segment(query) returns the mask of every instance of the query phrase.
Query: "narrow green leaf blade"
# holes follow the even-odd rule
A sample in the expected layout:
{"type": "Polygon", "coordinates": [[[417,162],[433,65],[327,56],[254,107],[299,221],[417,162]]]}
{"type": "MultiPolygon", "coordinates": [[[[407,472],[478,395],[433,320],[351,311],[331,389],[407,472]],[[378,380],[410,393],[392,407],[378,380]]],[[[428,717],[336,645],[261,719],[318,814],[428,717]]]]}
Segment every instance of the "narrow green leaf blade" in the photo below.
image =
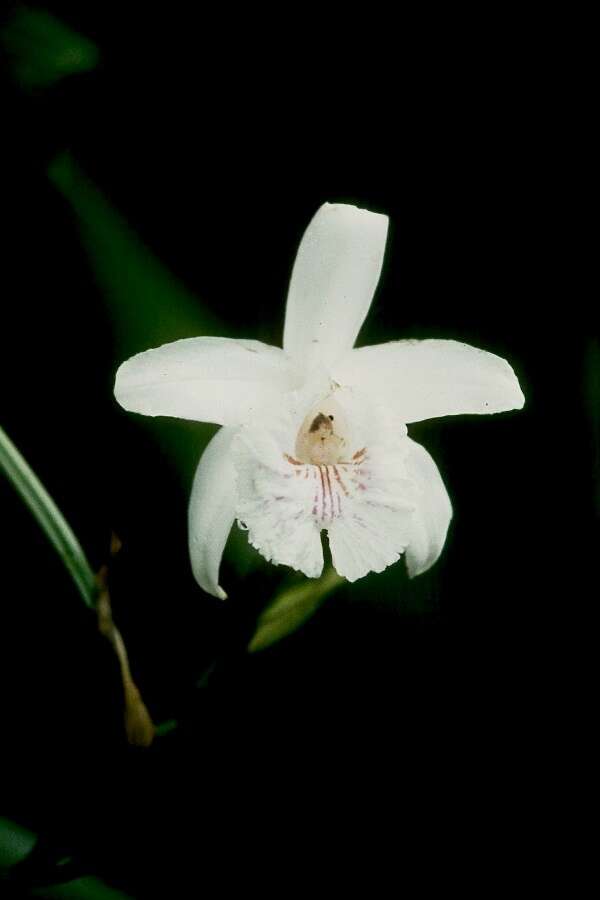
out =
{"type": "Polygon", "coordinates": [[[0,466],[23,500],[54,547],[65,566],[70,573],[85,603],[90,608],[94,607],[97,587],[94,574],[79,542],[62,514],[36,475],[2,428],[0,426],[0,466]]]}

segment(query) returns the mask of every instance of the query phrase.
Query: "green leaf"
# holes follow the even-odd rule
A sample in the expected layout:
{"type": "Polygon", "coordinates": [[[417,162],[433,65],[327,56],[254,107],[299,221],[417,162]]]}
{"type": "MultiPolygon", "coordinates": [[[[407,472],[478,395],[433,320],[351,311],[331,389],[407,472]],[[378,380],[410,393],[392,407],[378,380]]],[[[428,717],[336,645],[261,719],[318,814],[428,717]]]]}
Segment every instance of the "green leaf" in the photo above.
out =
{"type": "Polygon", "coordinates": [[[0,466],[34,516],[40,526],[54,547],[65,566],[70,573],[86,605],[94,609],[97,588],[95,577],[83,550],[79,542],[62,514],[31,468],[0,426],[0,466]]]}
{"type": "Polygon", "coordinates": [[[29,896],[60,900],[115,900],[131,900],[129,895],[111,887],[99,878],[88,876],[64,883],[45,886],[28,886],[27,876],[33,874],[27,871],[28,856],[33,852],[36,844],[36,836],[30,831],[19,824],[0,816],[0,869],[9,871],[2,880],[0,872],[0,891],[3,886],[8,896],[29,896]],[[11,888],[18,892],[13,894],[11,888]]]}
{"type": "Polygon", "coordinates": [[[155,728],[155,736],[160,737],[165,736],[178,728],[178,724],[177,720],[173,719],[169,719],[159,724],[155,728]]]}
{"type": "MultiPolygon", "coordinates": [[[[120,362],[133,354],[164,343],[186,337],[227,334],[227,328],[159,261],[67,152],[55,158],[48,170],[50,180],[66,199],[75,213],[82,241],[98,284],[109,306],[116,344],[116,362],[120,362]]],[[[175,463],[187,491],[190,486],[202,450],[214,432],[214,426],[201,423],[138,416],[137,420],[175,463]]],[[[240,575],[246,574],[262,564],[262,558],[250,546],[245,536],[240,537],[233,528],[225,555],[240,575]]]]}
{"type": "Polygon", "coordinates": [[[331,568],[317,580],[307,580],[301,584],[290,588],[278,594],[260,615],[255,633],[248,646],[250,653],[265,649],[298,629],[302,625],[317,611],[327,595],[343,583],[344,579],[331,568]]]}
{"type": "MultiPolygon", "coordinates": [[[[76,216],[82,242],[97,282],[107,302],[115,339],[115,372],[118,363],[134,354],[170,341],[200,335],[226,333],[225,329],[180,282],[161,264],[67,152],[55,158],[48,170],[49,179],[68,201],[76,216]]],[[[214,430],[213,426],[183,421],[137,417],[140,424],[150,432],[170,457],[175,460],[186,484],[190,483],[202,449],[214,430]]]]}
{"type": "Polygon", "coordinates": [[[225,326],[200,303],[198,299],[159,261],[68,153],[62,153],[54,159],[47,170],[50,180],[69,202],[76,216],[81,238],[96,279],[108,302],[115,331],[117,357],[123,359],[142,350],[182,338],[226,333],[225,326]]]}
{"type": "Polygon", "coordinates": [[[97,65],[99,55],[97,47],[90,41],[47,12],[37,9],[19,8],[0,34],[0,42],[3,46],[15,79],[23,88],[30,89],[50,85],[67,76],[92,69],[97,65]]]}
{"type": "Polygon", "coordinates": [[[26,829],[0,816],[0,868],[4,869],[22,860],[32,849],[35,843],[35,836],[26,829]]]}

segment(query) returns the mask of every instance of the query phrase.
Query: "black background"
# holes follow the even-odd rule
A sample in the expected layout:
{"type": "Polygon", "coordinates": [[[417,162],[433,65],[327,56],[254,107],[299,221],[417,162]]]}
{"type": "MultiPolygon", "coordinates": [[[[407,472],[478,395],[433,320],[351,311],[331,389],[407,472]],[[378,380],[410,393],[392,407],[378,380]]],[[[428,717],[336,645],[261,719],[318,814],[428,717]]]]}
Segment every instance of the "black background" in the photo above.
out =
{"type": "Polygon", "coordinates": [[[114,574],[113,601],[139,684],[156,721],[176,717],[180,726],[146,752],[127,748],[122,733],[116,664],[53,553],[8,485],[2,484],[5,785],[12,817],[76,850],[88,868],[137,895],[184,896],[216,874],[225,885],[240,872],[260,884],[312,872],[323,859],[333,880],[371,859],[366,871],[402,860],[405,829],[425,845],[439,829],[447,840],[466,819],[483,837],[507,815],[512,823],[510,846],[526,831],[529,815],[554,805],[548,786],[570,718],[572,674],[593,593],[587,567],[592,469],[592,335],[580,263],[586,252],[573,203],[578,192],[576,111],[562,85],[560,61],[519,40],[448,46],[441,33],[419,32],[417,63],[404,57],[412,36],[404,29],[395,48],[376,28],[351,39],[314,23],[294,53],[287,24],[236,21],[227,27],[165,8],[161,15],[112,13],[98,3],[81,12],[53,9],[100,46],[97,70],[27,94],[7,78],[6,161],[3,177],[2,423],[65,512],[95,566],[104,562],[111,528],[124,540],[114,574]],[[494,417],[456,417],[411,426],[440,466],[456,511],[448,542],[436,568],[410,584],[403,574],[337,592],[305,628],[271,650],[249,658],[243,651],[256,615],[278,583],[279,571],[263,568],[243,578],[225,566],[222,578],[232,600],[223,605],[201,593],[190,574],[186,546],[187,489],[155,442],[111,397],[117,359],[109,314],[82,247],[72,210],[46,178],[47,163],[65,147],[159,258],[228,325],[228,334],[281,342],[286,286],[298,241],[313,212],[324,200],[356,203],[390,215],[391,228],[382,280],[359,344],[401,337],[453,337],[498,353],[513,364],[527,399],[524,411],[494,417]],[[195,684],[215,656],[221,660],[206,689],[195,684]]]}

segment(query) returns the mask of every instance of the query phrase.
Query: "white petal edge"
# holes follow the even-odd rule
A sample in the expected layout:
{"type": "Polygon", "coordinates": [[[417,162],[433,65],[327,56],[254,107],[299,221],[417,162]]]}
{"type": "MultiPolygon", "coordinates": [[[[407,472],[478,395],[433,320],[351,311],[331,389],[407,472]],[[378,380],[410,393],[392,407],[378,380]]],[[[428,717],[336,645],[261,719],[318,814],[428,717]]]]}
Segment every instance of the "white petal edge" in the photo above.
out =
{"type": "Polygon", "coordinates": [[[239,340],[217,337],[199,337],[179,340],[135,355],[123,363],[116,373],[115,396],[120,405],[127,410],[151,416],[169,416],[224,425],[236,425],[249,418],[261,407],[277,402],[294,383],[289,361],[281,349],[254,340],[239,340]]]}
{"type": "Polygon", "coordinates": [[[333,377],[342,385],[359,387],[384,402],[405,424],[445,415],[494,413],[523,408],[524,397],[515,373],[507,361],[494,354],[457,341],[432,339],[419,341],[398,341],[356,349],[348,353],[333,370],[333,377]]]}
{"type": "Polygon", "coordinates": [[[237,474],[238,501],[236,514],[247,530],[249,541],[267,561],[288,566],[314,579],[321,575],[324,564],[320,530],[310,514],[314,492],[306,491],[307,483],[298,481],[294,468],[285,458],[278,440],[279,422],[272,429],[268,422],[240,429],[233,447],[237,474]]]}
{"type": "Polygon", "coordinates": [[[330,365],[353,346],[370,306],[379,279],[383,261],[388,225],[387,216],[349,205],[324,203],[314,216],[302,238],[294,265],[288,294],[284,332],[284,350],[307,372],[317,363],[330,365]]]}
{"type": "Polygon", "coordinates": [[[231,445],[238,429],[225,427],[216,433],[203,452],[194,478],[188,513],[188,536],[190,557],[193,573],[199,585],[207,592],[220,599],[226,599],[226,594],[219,584],[219,568],[226,542],[235,518],[236,496],[236,474],[231,451],[231,445]]]}
{"type": "Polygon", "coordinates": [[[334,522],[328,530],[328,538],[334,567],[338,574],[353,582],[367,575],[371,572],[380,573],[389,566],[398,561],[406,546],[411,522],[414,513],[408,506],[403,510],[370,509],[368,505],[364,504],[359,508],[357,517],[348,517],[334,522]]]}
{"type": "Polygon", "coordinates": [[[415,502],[416,508],[413,518],[411,536],[406,549],[406,561],[409,577],[414,577],[425,572],[435,564],[443,549],[452,515],[452,508],[450,500],[437,466],[425,447],[408,438],[410,448],[405,463],[408,475],[413,480],[416,490],[415,502]]]}

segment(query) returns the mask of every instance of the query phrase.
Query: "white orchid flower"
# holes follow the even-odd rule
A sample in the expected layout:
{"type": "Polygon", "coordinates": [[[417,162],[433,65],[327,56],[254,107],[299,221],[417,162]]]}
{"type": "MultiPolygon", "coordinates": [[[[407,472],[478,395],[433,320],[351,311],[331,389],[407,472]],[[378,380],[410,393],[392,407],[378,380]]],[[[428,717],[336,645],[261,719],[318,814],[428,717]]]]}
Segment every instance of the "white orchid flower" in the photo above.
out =
{"type": "Polygon", "coordinates": [[[384,570],[404,553],[410,577],[424,572],[435,563],[443,547],[453,509],[435,462],[426,450],[407,436],[406,424],[443,415],[495,413],[523,407],[524,398],[511,365],[496,355],[453,340],[396,341],[353,350],[380,276],[388,226],[388,217],[348,205],[322,205],[303,236],[293,269],[287,301],[283,349],[252,340],[206,337],[183,339],[136,355],[119,366],[114,393],[124,409],[153,416],[166,415],[222,425],[205,449],[195,476],[189,508],[189,546],[194,576],[204,591],[225,599],[217,576],[227,537],[236,519],[253,545],[268,561],[289,566],[315,579],[324,567],[321,531],[327,532],[334,569],[350,581],[384,570]]]}

